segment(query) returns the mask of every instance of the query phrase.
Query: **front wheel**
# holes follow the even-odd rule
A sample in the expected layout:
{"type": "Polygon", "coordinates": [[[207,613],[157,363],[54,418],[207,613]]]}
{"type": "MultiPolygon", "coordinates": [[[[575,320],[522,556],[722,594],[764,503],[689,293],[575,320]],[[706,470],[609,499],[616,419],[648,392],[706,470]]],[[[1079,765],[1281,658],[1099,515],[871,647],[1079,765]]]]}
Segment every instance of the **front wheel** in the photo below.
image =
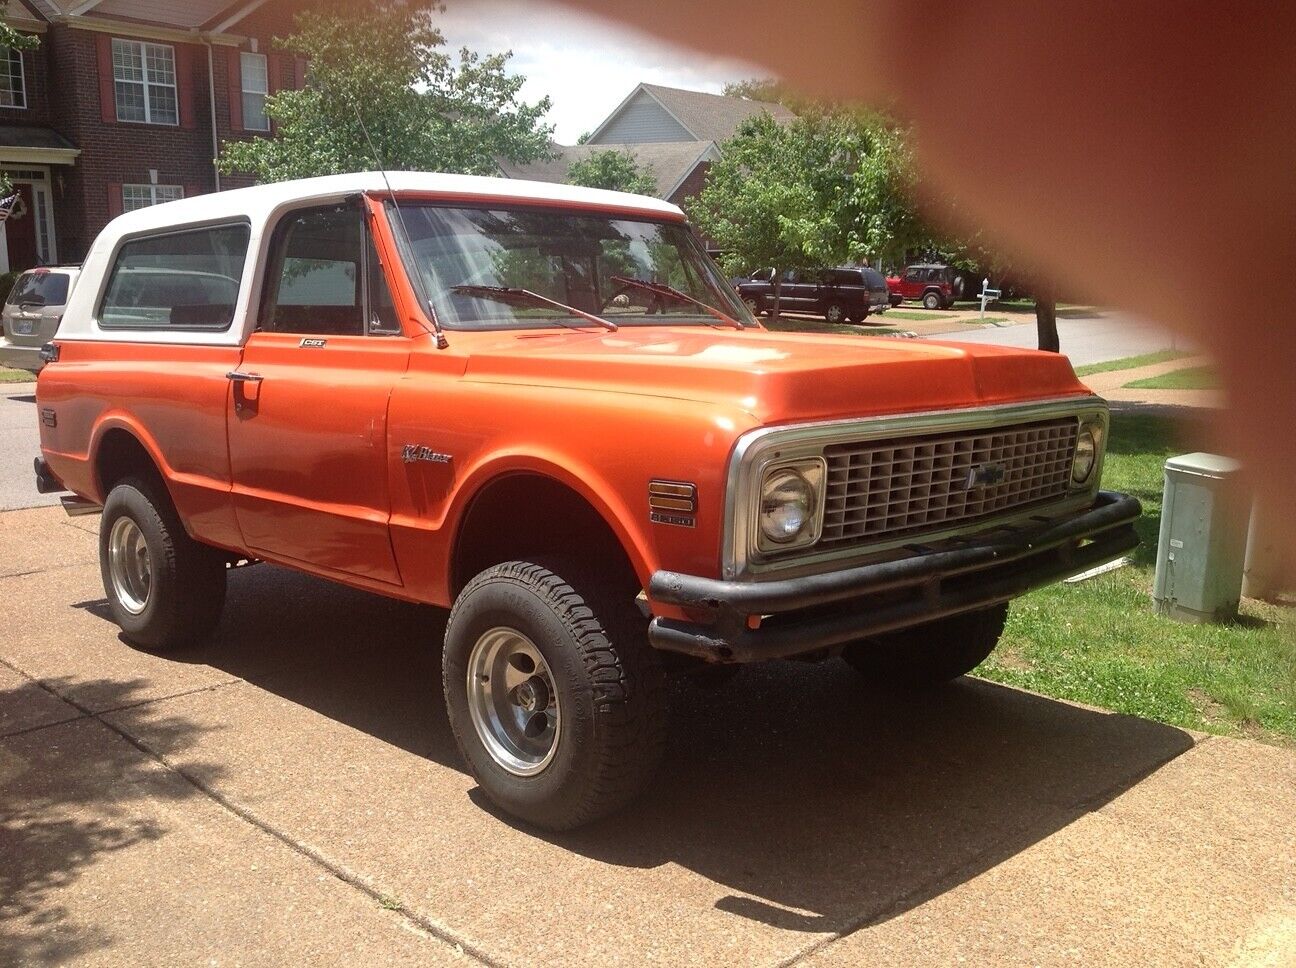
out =
{"type": "Polygon", "coordinates": [[[443,686],[450,724],[461,754],[486,796],[506,812],[545,829],[564,830],[582,825],[621,808],[638,794],[661,759],[665,738],[665,679],[657,654],[648,646],[641,619],[631,600],[605,593],[596,579],[568,583],[575,569],[515,561],[491,567],[473,579],[455,601],[447,626],[443,659],[443,686]]]}
{"type": "Polygon", "coordinates": [[[832,302],[827,305],[824,310],[824,317],[827,322],[835,324],[841,323],[846,320],[847,314],[845,307],[841,304],[836,302],[832,302]]]}
{"type": "Polygon", "coordinates": [[[1007,603],[975,611],[954,615],[921,625],[849,644],[843,651],[842,657],[865,678],[882,684],[911,688],[920,688],[946,682],[972,671],[991,654],[1001,637],[1008,612],[1007,603]]]}
{"type": "Polygon", "coordinates": [[[760,316],[764,311],[761,300],[754,297],[744,297],[744,303],[751,314],[755,317],[760,316]]]}
{"type": "Polygon", "coordinates": [[[111,613],[127,640],[157,652],[197,643],[209,636],[219,622],[226,593],[226,566],[220,553],[189,538],[160,481],[145,479],[130,479],[116,485],[106,499],[101,519],[99,547],[101,571],[111,613]]]}

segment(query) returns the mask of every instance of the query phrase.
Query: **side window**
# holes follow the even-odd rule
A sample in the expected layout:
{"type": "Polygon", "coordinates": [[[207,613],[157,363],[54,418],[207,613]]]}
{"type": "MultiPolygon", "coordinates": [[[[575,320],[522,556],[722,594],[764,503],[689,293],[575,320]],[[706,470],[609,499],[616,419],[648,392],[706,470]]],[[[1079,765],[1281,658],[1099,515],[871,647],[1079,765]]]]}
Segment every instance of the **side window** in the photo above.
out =
{"type": "Polygon", "coordinates": [[[232,322],[251,233],[247,224],[233,224],[179,232],[133,240],[122,245],[118,251],[99,311],[99,325],[107,329],[157,329],[161,328],[223,330],[232,322]]]}
{"type": "Polygon", "coordinates": [[[269,281],[263,307],[261,328],[273,332],[326,336],[358,336],[367,334],[399,334],[394,305],[360,210],[354,205],[339,205],[304,210],[286,217],[277,227],[272,244],[269,281]]]}
{"type": "Polygon", "coordinates": [[[921,272],[919,269],[907,269],[904,276],[904,281],[909,282],[916,282],[920,280],[921,272]]]}

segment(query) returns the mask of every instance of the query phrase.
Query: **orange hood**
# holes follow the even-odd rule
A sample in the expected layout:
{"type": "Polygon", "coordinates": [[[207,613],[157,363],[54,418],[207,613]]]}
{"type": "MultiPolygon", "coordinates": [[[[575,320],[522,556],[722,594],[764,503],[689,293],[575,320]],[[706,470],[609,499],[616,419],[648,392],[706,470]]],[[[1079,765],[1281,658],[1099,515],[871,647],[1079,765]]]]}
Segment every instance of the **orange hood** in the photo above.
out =
{"type": "Polygon", "coordinates": [[[763,424],[986,405],[1087,393],[1064,356],[1031,350],[927,340],[722,330],[708,328],[624,327],[617,332],[559,331],[476,334],[465,374],[467,380],[583,388],[716,403],[749,413],[763,424]]]}

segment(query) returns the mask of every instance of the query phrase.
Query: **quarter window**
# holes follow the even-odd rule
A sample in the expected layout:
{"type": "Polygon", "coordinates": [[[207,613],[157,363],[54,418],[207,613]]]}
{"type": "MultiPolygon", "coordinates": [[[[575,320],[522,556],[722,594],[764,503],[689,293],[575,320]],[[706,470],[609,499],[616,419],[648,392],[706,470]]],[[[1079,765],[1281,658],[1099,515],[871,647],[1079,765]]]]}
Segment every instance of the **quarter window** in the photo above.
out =
{"type": "Polygon", "coordinates": [[[265,112],[265,106],[268,93],[268,61],[266,55],[257,53],[243,52],[240,56],[240,66],[242,97],[242,109],[243,127],[248,130],[270,131],[269,120],[265,112]]]}
{"type": "Polygon", "coordinates": [[[6,47],[0,47],[0,107],[23,109],[27,107],[24,64],[21,51],[6,47]]]}
{"type": "Polygon", "coordinates": [[[127,184],[122,186],[122,210],[125,212],[148,207],[165,202],[177,200],[184,197],[184,192],[182,186],[143,184],[127,184]]]}
{"type": "Polygon", "coordinates": [[[117,119],[122,121],[177,125],[179,120],[174,48],[168,45],[113,39],[112,48],[114,85],[117,119]]]}
{"type": "Polygon", "coordinates": [[[126,242],[119,249],[100,308],[99,324],[108,329],[181,329],[226,330],[233,319],[250,237],[248,224],[233,224],[165,234],[126,242]]]}
{"type": "Polygon", "coordinates": [[[392,298],[361,214],[354,205],[309,209],[288,217],[276,230],[272,251],[272,285],[268,287],[264,306],[262,328],[274,332],[326,336],[393,335],[399,333],[392,298]]]}

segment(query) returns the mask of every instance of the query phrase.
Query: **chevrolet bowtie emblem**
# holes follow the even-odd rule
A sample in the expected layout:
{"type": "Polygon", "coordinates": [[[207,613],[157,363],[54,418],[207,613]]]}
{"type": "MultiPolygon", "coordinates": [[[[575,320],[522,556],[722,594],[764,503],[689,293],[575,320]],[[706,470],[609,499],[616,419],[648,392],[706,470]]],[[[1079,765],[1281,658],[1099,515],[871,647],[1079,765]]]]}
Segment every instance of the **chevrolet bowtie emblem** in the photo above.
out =
{"type": "Polygon", "coordinates": [[[979,487],[988,486],[1002,483],[1006,477],[1007,470],[1004,465],[997,463],[987,463],[971,468],[968,475],[965,486],[965,490],[972,490],[979,487]]]}
{"type": "Polygon", "coordinates": [[[402,446],[401,457],[402,461],[408,464],[418,462],[428,462],[444,464],[449,464],[452,459],[451,455],[434,451],[427,446],[414,444],[407,444],[402,446]]]}

